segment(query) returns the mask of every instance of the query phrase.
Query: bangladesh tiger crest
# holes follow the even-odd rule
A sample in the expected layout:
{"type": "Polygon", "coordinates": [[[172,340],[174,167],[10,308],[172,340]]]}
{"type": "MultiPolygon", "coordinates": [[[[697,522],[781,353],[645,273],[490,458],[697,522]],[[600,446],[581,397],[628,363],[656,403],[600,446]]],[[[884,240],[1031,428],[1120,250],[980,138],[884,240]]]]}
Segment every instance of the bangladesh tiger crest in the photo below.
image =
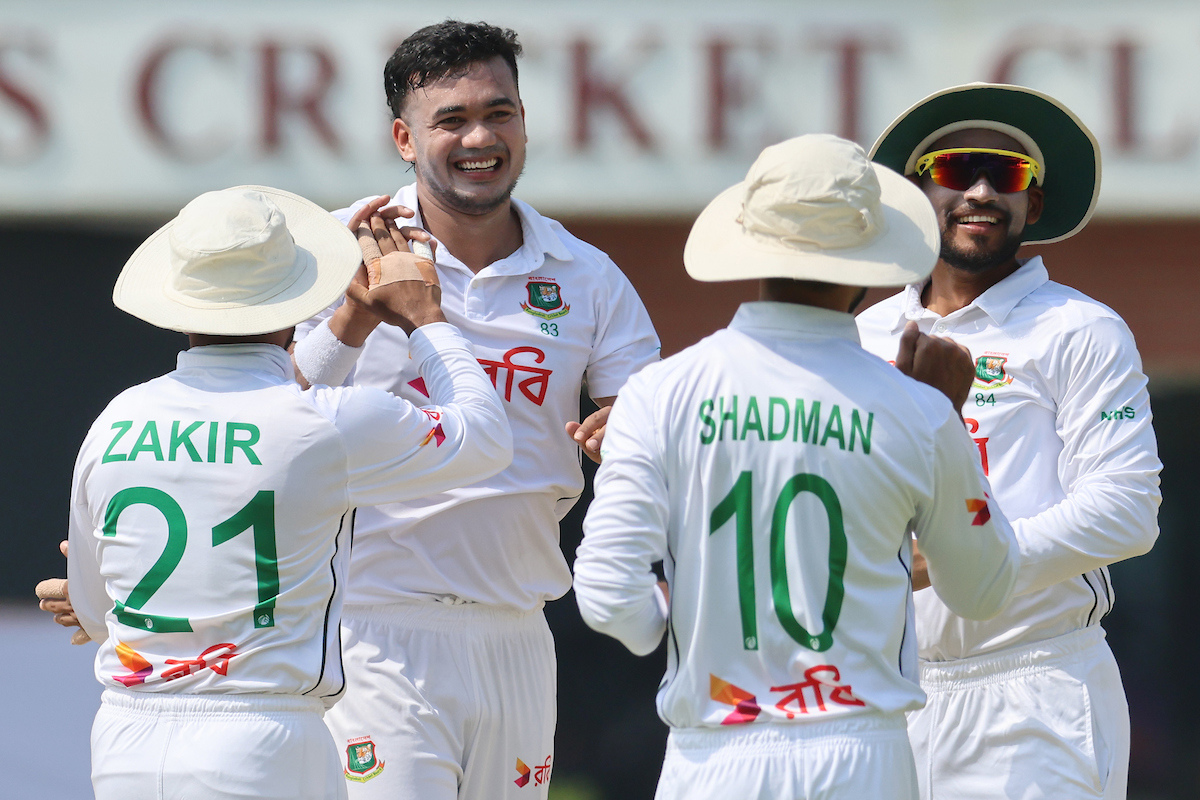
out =
{"type": "Polygon", "coordinates": [[[570,304],[564,304],[559,285],[555,282],[542,279],[534,279],[527,282],[528,302],[521,302],[522,311],[547,320],[565,316],[570,310],[570,304]]]}
{"type": "Polygon", "coordinates": [[[975,388],[994,389],[1009,385],[1013,382],[1013,377],[1006,373],[1007,356],[1001,356],[985,355],[978,358],[976,362],[976,376],[973,384],[975,388]]]}
{"type": "Polygon", "coordinates": [[[349,780],[362,783],[374,778],[383,771],[385,764],[377,759],[374,743],[369,736],[350,740],[346,749],[346,767],[344,771],[345,777],[349,780]]]}

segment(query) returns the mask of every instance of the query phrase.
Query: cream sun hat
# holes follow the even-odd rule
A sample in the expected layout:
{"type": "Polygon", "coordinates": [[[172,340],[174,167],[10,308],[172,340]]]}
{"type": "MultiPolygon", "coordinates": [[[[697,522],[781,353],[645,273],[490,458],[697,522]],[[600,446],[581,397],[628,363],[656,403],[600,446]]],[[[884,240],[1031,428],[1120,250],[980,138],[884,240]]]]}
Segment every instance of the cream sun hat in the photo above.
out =
{"type": "Polygon", "coordinates": [[[191,333],[233,336],[248,336],[284,330],[315,315],[341,297],[363,258],[354,234],[320,206],[289,192],[262,186],[240,186],[203,194],[188,203],[175,218],[149,237],[128,260],[116,282],[112,298],[117,307],[160,328],[191,333]]]}
{"type": "Polygon", "coordinates": [[[829,134],[813,134],[794,138],[766,148],[752,165],[745,180],[722,192],[707,206],[694,223],[685,246],[684,261],[688,274],[700,281],[723,281],[768,278],[789,278],[859,286],[899,286],[919,281],[931,272],[939,254],[940,235],[932,205],[917,186],[890,169],[870,162],[861,146],[829,134]]]}

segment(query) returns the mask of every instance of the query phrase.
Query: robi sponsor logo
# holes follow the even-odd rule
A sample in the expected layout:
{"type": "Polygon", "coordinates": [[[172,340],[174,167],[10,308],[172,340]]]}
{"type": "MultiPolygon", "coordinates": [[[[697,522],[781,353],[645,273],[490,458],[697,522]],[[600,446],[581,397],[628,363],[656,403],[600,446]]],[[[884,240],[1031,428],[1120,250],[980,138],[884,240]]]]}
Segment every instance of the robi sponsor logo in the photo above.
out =
{"type": "Polygon", "coordinates": [[[513,782],[519,787],[523,788],[531,782],[531,777],[534,786],[539,786],[550,781],[551,763],[552,757],[548,754],[543,763],[532,768],[525,764],[521,759],[517,757],[515,768],[519,776],[513,782]]]}

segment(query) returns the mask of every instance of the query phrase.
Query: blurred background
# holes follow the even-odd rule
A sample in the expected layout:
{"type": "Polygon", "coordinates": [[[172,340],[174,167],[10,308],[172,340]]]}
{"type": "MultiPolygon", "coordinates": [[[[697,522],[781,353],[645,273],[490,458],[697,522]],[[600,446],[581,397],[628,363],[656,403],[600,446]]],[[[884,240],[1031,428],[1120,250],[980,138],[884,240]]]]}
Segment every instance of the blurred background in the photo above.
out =
{"type": "MultiPolygon", "coordinates": [[[[110,301],[113,280],[138,243],[201,191],[248,183],[277,185],[335,209],[367,194],[390,193],[412,179],[393,150],[381,82],[382,63],[407,33],[450,16],[514,27],[526,48],[519,73],[529,132],[528,166],[516,194],[610,254],[638,287],[670,355],[725,324],[752,286],[695,284],[685,276],[680,255],[692,218],[713,195],[740,179],[762,146],[793,135],[827,130],[869,145],[896,115],[933,90],[978,79],[1026,84],[1061,98],[1094,130],[1104,151],[1104,180],[1097,216],[1081,235],[1041,249],[1052,277],[1111,305],[1130,324],[1146,364],[1164,469],[1160,540],[1151,554],[1111,568],[1119,602],[1105,624],[1124,676],[1134,726],[1129,797],[1142,800],[1200,797],[1200,694],[1191,678],[1200,647],[1189,631],[1199,601],[1200,523],[1188,510],[1187,491],[1200,480],[1200,427],[1195,414],[1200,396],[1200,269],[1200,5],[1193,0],[985,2],[932,0],[568,2],[440,3],[177,0],[173,2],[9,2],[0,2],[0,254],[10,295],[9,388],[3,394],[2,504],[8,516],[0,566],[0,683],[11,688],[0,708],[0,798],[88,798],[88,731],[99,697],[88,646],[73,648],[30,599],[37,579],[65,573],[56,545],[64,535],[73,456],[90,422],[117,391],[171,369],[184,340],[116,312],[110,301]]],[[[552,799],[609,800],[651,797],[666,737],[652,704],[664,661],[662,652],[640,659],[583,626],[571,596],[547,606],[559,653],[559,722],[552,799]]],[[[561,527],[564,553],[573,560],[587,495],[561,527]]]]}

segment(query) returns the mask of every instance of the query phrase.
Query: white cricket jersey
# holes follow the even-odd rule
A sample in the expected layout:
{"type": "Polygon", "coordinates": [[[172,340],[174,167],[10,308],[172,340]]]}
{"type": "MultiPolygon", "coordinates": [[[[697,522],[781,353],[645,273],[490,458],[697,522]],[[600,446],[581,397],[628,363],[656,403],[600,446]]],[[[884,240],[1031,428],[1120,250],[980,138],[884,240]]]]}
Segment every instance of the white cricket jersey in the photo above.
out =
{"type": "Polygon", "coordinates": [[[1002,512],[1011,520],[1021,547],[1021,572],[1014,600],[1001,614],[983,623],[960,619],[927,590],[916,593],[920,657],[931,660],[956,659],[1043,640],[1098,623],[1113,605],[1113,592],[1105,565],[1147,552],[1157,536],[1160,468],[1145,377],[1131,332],[1113,310],[1071,288],[1050,281],[1040,257],[1034,257],[967,306],[943,318],[921,306],[921,286],[913,286],[863,312],[857,319],[864,348],[893,361],[906,320],[916,320],[923,332],[949,337],[969,348],[976,361],[976,379],[962,412],[1002,512]]]}
{"type": "Polygon", "coordinates": [[[988,486],[960,420],[945,397],[861,350],[851,315],[786,303],[754,302],[742,305],[729,328],[637,375],[623,389],[608,421],[603,457],[575,566],[575,591],[585,622],[643,654],[668,633],[668,669],[657,699],[660,716],[674,728],[828,719],[830,715],[907,710],[921,705],[912,632],[910,531],[915,530],[939,591],[954,608],[973,617],[995,614],[1008,599],[1016,577],[1017,547],[1006,521],[989,513],[988,486]],[[662,558],[671,592],[666,620],[650,566],[662,558]]]}
{"type": "MultiPolygon", "coordinates": [[[[585,375],[591,397],[613,397],[631,374],[659,357],[659,342],[643,305],[628,280],[608,257],[521,201],[512,200],[522,222],[522,248],[475,274],[439,244],[435,251],[445,315],[474,346],[475,353],[502,398],[513,431],[515,456],[509,469],[476,484],[407,503],[393,503],[360,510],[355,521],[356,536],[347,603],[386,603],[404,599],[455,599],[532,611],[570,588],[570,573],[558,544],[558,522],[574,504],[584,487],[578,448],[565,432],[565,423],[578,418],[581,383],[585,375]]],[[[401,329],[382,324],[369,336],[350,375],[305,376],[312,382],[378,387],[419,403],[425,391],[409,357],[409,345],[401,329]]],[[[415,183],[396,192],[394,201],[419,213],[405,224],[421,226],[415,183]]],[[[303,335],[332,313],[331,309],[297,329],[298,350],[305,347],[303,335]]],[[[365,200],[334,215],[346,221],[365,200]]]]}
{"type": "Polygon", "coordinates": [[[433,400],[423,409],[376,389],[299,389],[288,352],[270,344],[200,346],[179,354],[177,370],[117,395],[92,426],[78,455],[72,491],[69,573],[72,603],[85,631],[100,643],[95,673],[102,684],[152,693],[274,693],[312,696],[331,706],[344,687],[338,631],[354,507],[420,496],[492,474],[509,463],[510,436],[499,401],[464,339],[449,324],[424,325],[414,334],[412,354],[433,400]]]}

